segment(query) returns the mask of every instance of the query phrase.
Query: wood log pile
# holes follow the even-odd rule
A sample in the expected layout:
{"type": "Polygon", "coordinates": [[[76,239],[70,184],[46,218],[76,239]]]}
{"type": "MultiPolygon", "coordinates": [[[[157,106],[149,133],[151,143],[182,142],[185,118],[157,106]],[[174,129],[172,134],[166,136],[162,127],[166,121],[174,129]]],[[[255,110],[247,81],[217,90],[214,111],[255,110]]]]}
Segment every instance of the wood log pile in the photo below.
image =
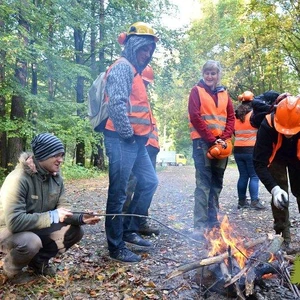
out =
{"type": "Polygon", "coordinates": [[[202,296],[210,292],[216,292],[223,295],[234,297],[238,299],[245,299],[254,293],[254,288],[257,283],[263,280],[268,276],[278,276],[283,284],[288,287],[293,294],[295,299],[299,299],[300,293],[297,287],[291,283],[289,267],[293,257],[284,254],[281,249],[283,240],[281,236],[275,235],[271,239],[265,237],[244,244],[243,249],[252,250],[251,254],[248,258],[246,253],[242,253],[246,259],[245,265],[241,268],[235,257],[236,252],[242,252],[237,248],[228,247],[226,251],[217,255],[187,264],[181,266],[169,274],[166,279],[170,279],[192,270],[197,270],[196,281],[201,288],[202,292],[202,296]]]}

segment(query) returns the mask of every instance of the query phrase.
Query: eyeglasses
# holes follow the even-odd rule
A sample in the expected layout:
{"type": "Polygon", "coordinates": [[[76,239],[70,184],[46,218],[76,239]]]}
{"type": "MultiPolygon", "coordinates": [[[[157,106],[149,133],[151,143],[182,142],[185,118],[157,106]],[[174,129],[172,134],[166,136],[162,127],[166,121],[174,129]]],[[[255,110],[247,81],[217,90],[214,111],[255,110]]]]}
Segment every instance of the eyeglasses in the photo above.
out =
{"type": "Polygon", "coordinates": [[[205,74],[203,75],[208,76],[215,76],[219,73],[215,72],[210,72],[208,71],[203,73],[205,74]]]}

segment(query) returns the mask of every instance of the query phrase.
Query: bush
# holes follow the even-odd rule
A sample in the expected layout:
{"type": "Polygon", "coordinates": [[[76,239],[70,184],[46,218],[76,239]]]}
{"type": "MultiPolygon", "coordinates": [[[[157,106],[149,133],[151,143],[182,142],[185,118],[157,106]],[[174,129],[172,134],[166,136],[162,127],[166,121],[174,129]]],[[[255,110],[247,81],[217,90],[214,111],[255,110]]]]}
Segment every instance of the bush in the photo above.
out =
{"type": "Polygon", "coordinates": [[[67,180],[82,179],[94,178],[99,177],[105,176],[107,173],[96,168],[86,168],[82,166],[78,165],[69,165],[65,163],[64,163],[61,168],[63,178],[67,180]]]}

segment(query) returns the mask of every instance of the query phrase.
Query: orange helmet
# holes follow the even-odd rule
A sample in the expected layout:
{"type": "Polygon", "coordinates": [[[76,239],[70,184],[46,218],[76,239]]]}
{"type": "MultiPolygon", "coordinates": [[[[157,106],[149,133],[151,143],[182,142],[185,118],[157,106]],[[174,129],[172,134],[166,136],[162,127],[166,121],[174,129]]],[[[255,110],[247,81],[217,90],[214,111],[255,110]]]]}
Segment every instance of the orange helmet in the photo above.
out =
{"type": "Polygon", "coordinates": [[[152,84],[154,81],[154,73],[152,67],[149,65],[147,65],[145,69],[143,71],[141,75],[142,75],[142,79],[152,84]]]}
{"type": "Polygon", "coordinates": [[[212,145],[214,146],[210,147],[207,153],[207,157],[210,159],[221,159],[226,158],[231,155],[232,151],[232,144],[231,139],[229,139],[225,141],[226,143],[226,148],[225,148],[220,144],[212,145]]]}
{"type": "Polygon", "coordinates": [[[254,94],[250,91],[245,91],[244,93],[238,96],[238,100],[241,101],[252,101],[254,98],[254,94]]]}
{"type": "Polygon", "coordinates": [[[297,134],[300,130],[300,97],[298,96],[287,96],[286,98],[280,101],[276,108],[274,120],[275,129],[280,133],[287,135],[293,135],[297,134]]]}

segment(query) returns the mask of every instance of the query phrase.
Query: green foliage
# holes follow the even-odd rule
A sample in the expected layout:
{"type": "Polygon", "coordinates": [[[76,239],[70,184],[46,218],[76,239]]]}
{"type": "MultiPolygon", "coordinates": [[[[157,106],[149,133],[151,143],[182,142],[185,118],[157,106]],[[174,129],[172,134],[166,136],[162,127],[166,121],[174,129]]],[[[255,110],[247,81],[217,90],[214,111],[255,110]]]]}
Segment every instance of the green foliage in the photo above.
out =
{"type": "Polygon", "coordinates": [[[78,165],[74,164],[76,165],[63,164],[62,169],[62,175],[66,180],[83,179],[102,177],[107,175],[106,173],[95,168],[86,168],[82,166],[78,165]]]}

